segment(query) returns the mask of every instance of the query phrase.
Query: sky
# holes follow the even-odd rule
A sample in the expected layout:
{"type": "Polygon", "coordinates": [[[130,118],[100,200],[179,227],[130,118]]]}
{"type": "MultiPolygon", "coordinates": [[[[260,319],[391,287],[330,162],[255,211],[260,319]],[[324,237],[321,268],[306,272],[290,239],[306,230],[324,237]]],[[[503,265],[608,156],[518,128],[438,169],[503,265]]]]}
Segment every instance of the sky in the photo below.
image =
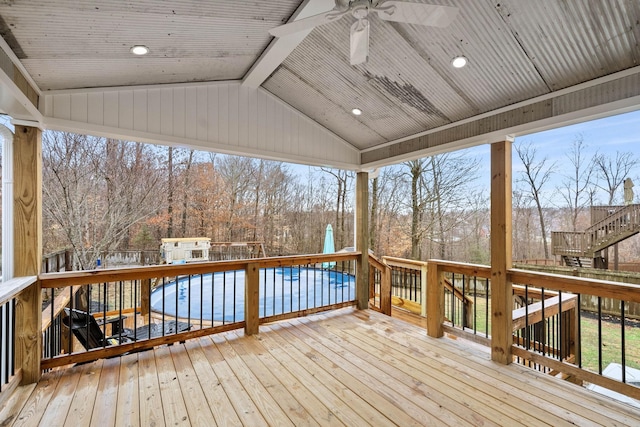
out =
{"type": "MultiPolygon", "coordinates": [[[[536,158],[542,159],[547,156],[549,164],[553,163],[557,164],[557,171],[546,186],[545,197],[548,204],[554,206],[562,206],[563,202],[557,194],[556,188],[562,185],[564,179],[563,174],[569,172],[564,166],[569,164],[566,156],[574,140],[581,136],[585,146],[584,153],[586,158],[590,159],[596,152],[615,157],[617,152],[631,152],[640,158],[640,110],[632,112],[546,131],[523,136],[515,138],[514,145],[531,143],[537,150],[536,158]]],[[[488,188],[490,176],[490,146],[486,144],[466,150],[468,154],[479,158],[482,165],[478,182],[479,186],[488,188]]],[[[520,177],[524,168],[513,147],[513,165],[514,189],[516,186],[515,181],[520,177]]],[[[640,200],[640,164],[632,172],[631,177],[635,184],[636,201],[640,200]]],[[[601,193],[597,202],[603,204],[608,202],[601,193]]],[[[619,202],[622,203],[622,187],[619,192],[619,202]]]]}

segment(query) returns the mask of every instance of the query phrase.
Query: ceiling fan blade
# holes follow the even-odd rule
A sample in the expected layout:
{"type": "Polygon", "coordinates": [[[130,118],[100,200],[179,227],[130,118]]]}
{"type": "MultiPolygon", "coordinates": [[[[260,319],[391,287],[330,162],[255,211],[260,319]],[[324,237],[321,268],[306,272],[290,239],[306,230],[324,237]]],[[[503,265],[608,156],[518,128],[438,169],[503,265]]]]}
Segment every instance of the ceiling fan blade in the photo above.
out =
{"type": "Polygon", "coordinates": [[[269,32],[272,36],[278,37],[282,37],[299,32],[315,28],[315,27],[333,22],[339,19],[346,14],[349,10],[343,10],[333,9],[331,11],[315,15],[288,23],[271,29],[269,32]]]}
{"type": "Polygon", "coordinates": [[[350,37],[350,61],[351,65],[356,65],[367,62],[369,50],[369,21],[366,19],[360,19],[351,26],[350,37]]]}
{"type": "Polygon", "coordinates": [[[381,19],[389,21],[439,27],[443,28],[448,26],[455,18],[459,11],[457,7],[424,4],[390,0],[383,3],[380,6],[373,8],[381,19]]]}

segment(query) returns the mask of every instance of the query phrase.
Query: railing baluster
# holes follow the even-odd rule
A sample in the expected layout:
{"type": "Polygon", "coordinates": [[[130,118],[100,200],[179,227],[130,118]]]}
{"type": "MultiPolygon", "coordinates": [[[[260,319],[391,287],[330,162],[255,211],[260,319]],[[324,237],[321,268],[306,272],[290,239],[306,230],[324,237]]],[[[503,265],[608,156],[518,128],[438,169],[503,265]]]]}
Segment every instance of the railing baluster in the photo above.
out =
{"type": "Polygon", "coordinates": [[[625,328],[625,303],[623,299],[621,302],[621,354],[622,376],[622,383],[626,383],[626,363],[625,328]]]}
{"type": "Polygon", "coordinates": [[[562,293],[561,290],[558,294],[559,300],[558,307],[558,349],[559,361],[564,359],[563,354],[564,356],[563,349],[565,342],[563,338],[566,336],[563,333],[562,326],[563,324],[562,319],[563,315],[562,306],[562,293]]]}

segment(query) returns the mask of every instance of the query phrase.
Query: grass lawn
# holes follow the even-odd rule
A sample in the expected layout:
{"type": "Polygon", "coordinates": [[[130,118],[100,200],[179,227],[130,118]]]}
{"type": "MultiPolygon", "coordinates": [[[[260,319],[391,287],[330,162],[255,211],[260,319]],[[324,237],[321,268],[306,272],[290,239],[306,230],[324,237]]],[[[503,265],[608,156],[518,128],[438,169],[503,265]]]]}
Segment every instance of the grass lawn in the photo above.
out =
{"type": "MultiPolygon", "coordinates": [[[[598,372],[598,320],[588,315],[583,315],[581,323],[582,359],[583,368],[596,372],[598,372]]],[[[602,321],[602,366],[603,370],[610,362],[621,363],[621,327],[619,319],[615,318],[608,318],[602,321]]],[[[640,322],[627,320],[625,327],[625,341],[626,365],[640,370],[640,322]]]]}

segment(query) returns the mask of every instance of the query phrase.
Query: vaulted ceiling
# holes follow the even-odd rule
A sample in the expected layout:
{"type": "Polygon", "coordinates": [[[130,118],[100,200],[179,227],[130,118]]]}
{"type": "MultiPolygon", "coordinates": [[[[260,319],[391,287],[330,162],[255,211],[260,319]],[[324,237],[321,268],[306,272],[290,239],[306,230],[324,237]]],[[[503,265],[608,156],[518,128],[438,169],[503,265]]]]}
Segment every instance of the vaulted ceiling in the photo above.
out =
{"type": "MultiPolygon", "coordinates": [[[[358,169],[454,148],[489,142],[507,134],[520,134],[633,109],[640,105],[640,0],[406,0],[457,7],[460,11],[451,25],[441,28],[384,21],[370,14],[370,50],[368,63],[352,66],[349,61],[349,28],[354,20],[350,16],[293,36],[275,40],[268,31],[288,21],[330,10],[335,5],[332,0],[205,1],[193,0],[90,1],[0,0],[0,31],[5,55],[0,58],[0,110],[18,119],[39,121],[44,127],[108,134],[155,142],[177,141],[181,145],[261,156],[305,163],[320,163],[358,169]],[[122,119],[112,122],[104,118],[92,123],[92,95],[103,105],[98,113],[106,115],[108,94],[115,94],[122,116],[127,91],[133,91],[131,111],[143,96],[146,111],[154,104],[152,89],[187,88],[184,97],[174,90],[169,102],[182,102],[185,117],[185,131],[175,136],[175,129],[155,132],[146,112],[144,125],[122,119]],[[336,153],[322,157],[322,149],[291,149],[259,140],[260,130],[269,125],[271,109],[276,120],[304,120],[307,131],[301,132],[296,144],[332,144],[336,153]],[[229,110],[230,117],[246,107],[248,117],[237,119],[237,141],[229,139],[235,131],[211,133],[211,125],[202,124],[196,111],[200,94],[208,90],[209,108],[202,118],[211,117],[211,87],[216,87],[216,107],[229,110]],[[256,143],[243,143],[242,128],[251,122],[253,101],[259,117],[261,98],[265,99],[262,128],[257,118],[256,143]],[[193,124],[206,130],[189,133],[189,87],[193,88],[193,124]],[[135,44],[147,45],[151,53],[137,58],[128,51],[135,44]],[[470,60],[466,68],[454,69],[450,60],[461,54],[470,60]],[[230,95],[221,98],[219,82],[228,85],[225,94],[238,94],[238,102],[230,95]],[[72,104],[79,95],[88,96],[86,104],[72,104]],[[364,112],[358,117],[350,112],[355,106],[364,112]],[[69,113],[59,106],[69,102],[69,113]]],[[[273,136],[280,142],[292,127],[284,125],[273,136]]]]}

